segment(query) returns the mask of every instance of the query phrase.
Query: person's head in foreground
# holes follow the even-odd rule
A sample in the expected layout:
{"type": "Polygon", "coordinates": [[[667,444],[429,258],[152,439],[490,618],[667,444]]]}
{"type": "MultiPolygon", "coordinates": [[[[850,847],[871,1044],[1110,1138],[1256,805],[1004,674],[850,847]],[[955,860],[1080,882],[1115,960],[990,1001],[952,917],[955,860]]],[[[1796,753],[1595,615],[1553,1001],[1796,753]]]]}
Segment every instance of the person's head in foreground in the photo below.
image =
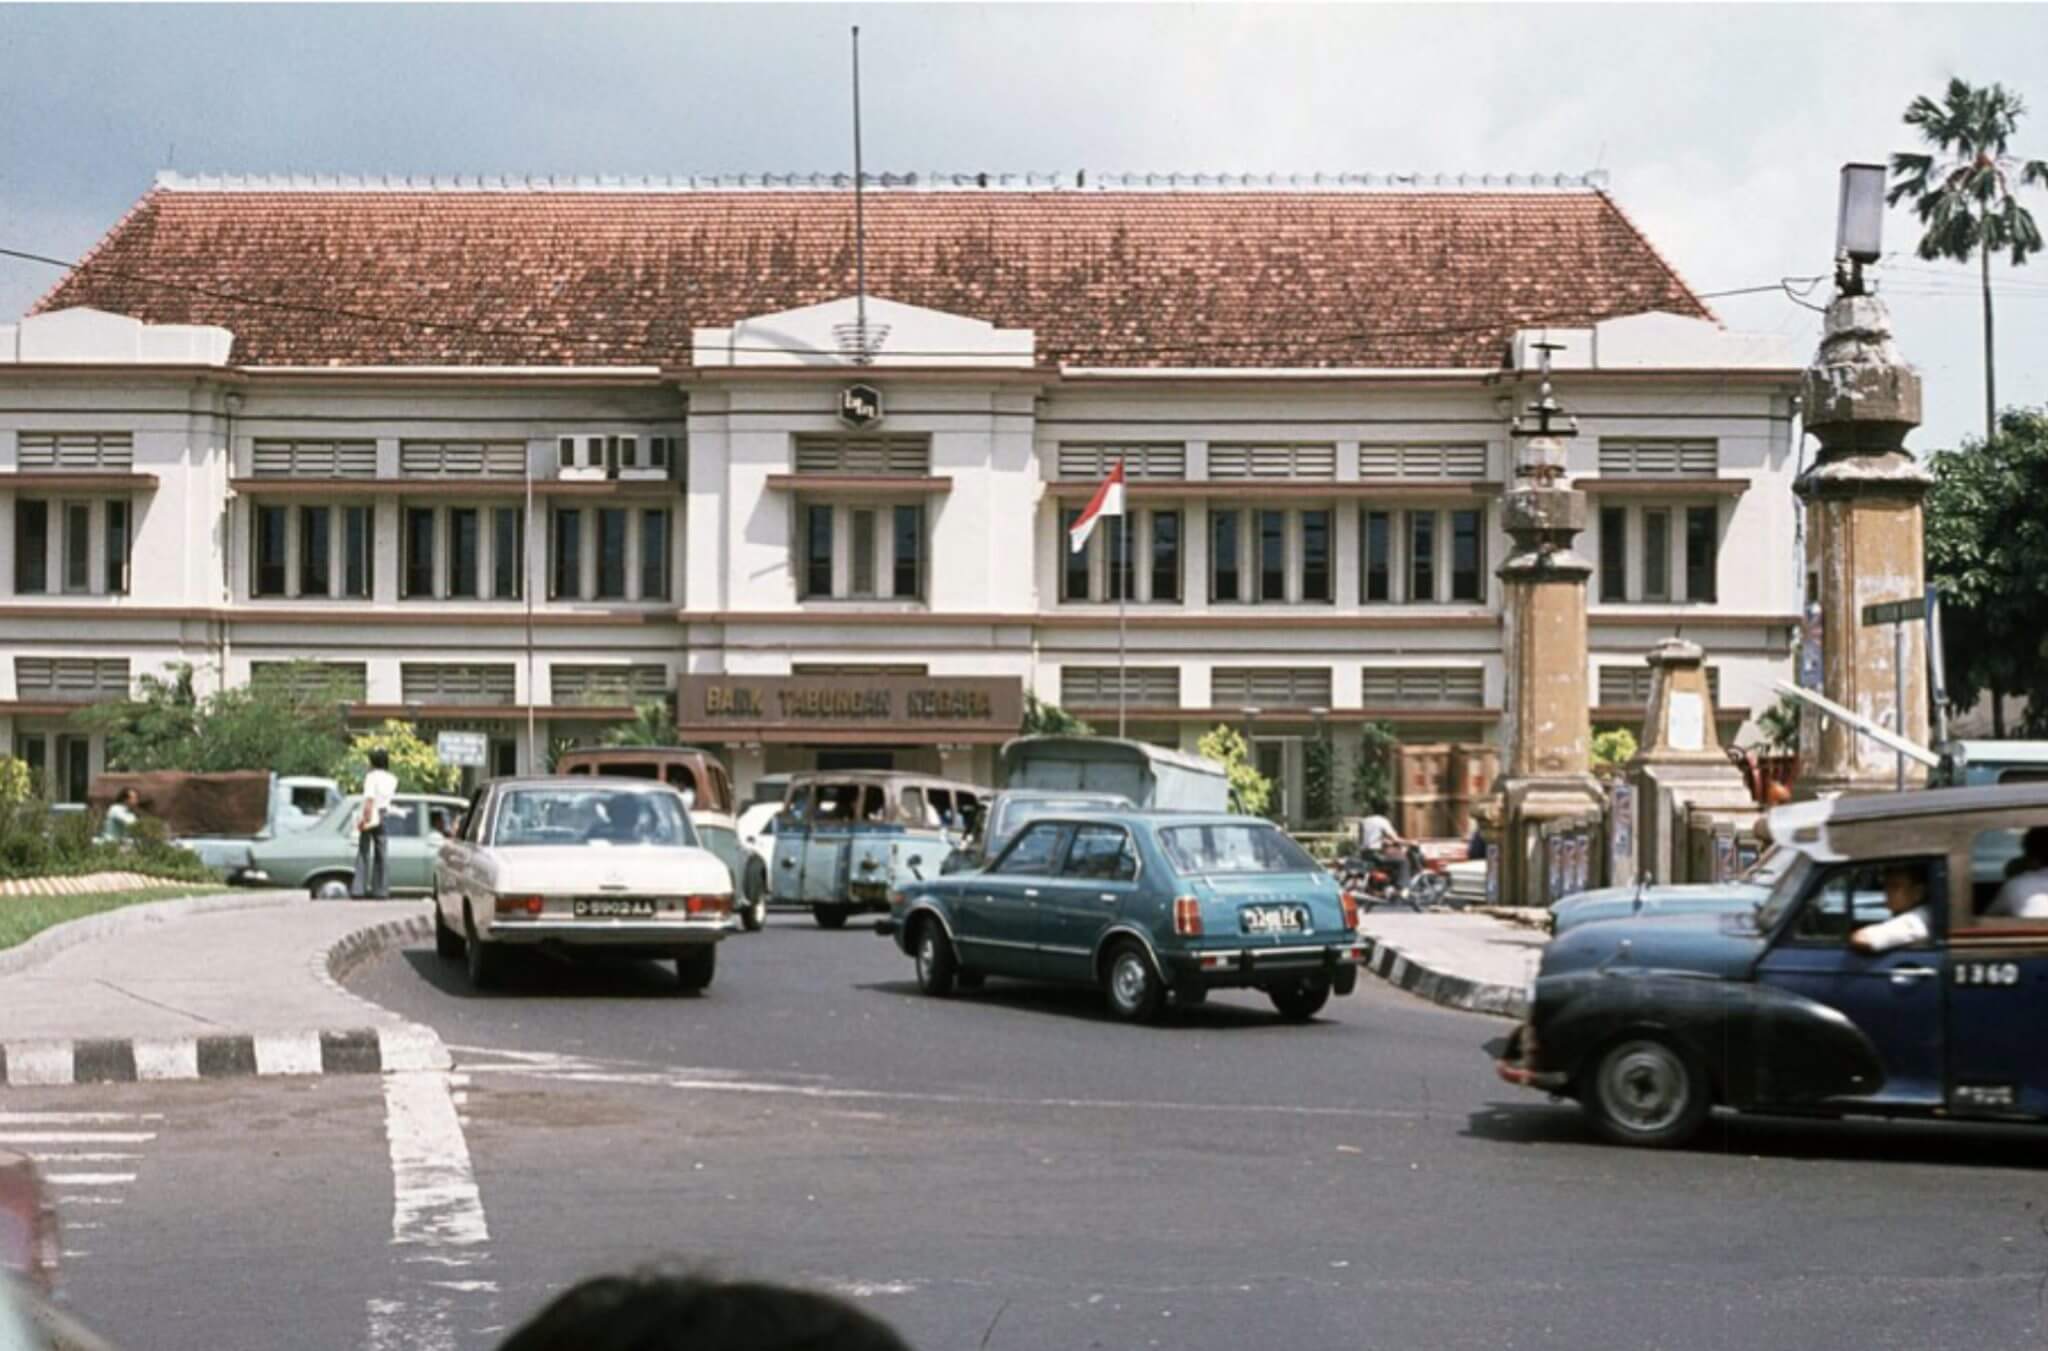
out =
{"type": "Polygon", "coordinates": [[[571,1287],[509,1336],[498,1351],[911,1351],[907,1343],[884,1323],[842,1299],[825,1294],[761,1282],[731,1281],[655,1269],[621,1276],[596,1276],[571,1287]]]}

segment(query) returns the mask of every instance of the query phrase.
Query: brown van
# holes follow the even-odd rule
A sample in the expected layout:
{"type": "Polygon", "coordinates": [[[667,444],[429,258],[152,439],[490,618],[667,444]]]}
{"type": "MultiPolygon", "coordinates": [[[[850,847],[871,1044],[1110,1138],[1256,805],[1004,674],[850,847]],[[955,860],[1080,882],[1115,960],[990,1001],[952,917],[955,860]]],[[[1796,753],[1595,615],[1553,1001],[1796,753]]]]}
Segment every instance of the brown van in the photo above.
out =
{"type": "Polygon", "coordinates": [[[734,791],[726,767],[708,751],[690,747],[581,747],[562,754],[554,764],[557,775],[595,775],[655,780],[693,793],[695,809],[730,814],[734,811],[734,791]]]}

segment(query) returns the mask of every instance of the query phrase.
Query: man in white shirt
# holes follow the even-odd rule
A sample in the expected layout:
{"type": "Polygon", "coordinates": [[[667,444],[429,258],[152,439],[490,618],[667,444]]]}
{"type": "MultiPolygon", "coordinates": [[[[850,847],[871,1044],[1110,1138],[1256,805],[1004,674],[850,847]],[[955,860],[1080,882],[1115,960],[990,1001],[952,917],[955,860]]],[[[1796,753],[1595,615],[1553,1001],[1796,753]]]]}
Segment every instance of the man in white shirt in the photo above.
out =
{"type": "Polygon", "coordinates": [[[1985,912],[1986,916],[2031,920],[2048,920],[2048,827],[2034,827],[2025,833],[2022,844],[2026,868],[2004,882],[1996,896],[1985,912]]]}
{"type": "Polygon", "coordinates": [[[378,748],[369,751],[370,770],[365,774],[360,811],[356,823],[359,831],[357,857],[350,891],[351,897],[379,899],[389,898],[385,822],[397,790],[397,779],[388,769],[389,759],[386,750],[378,748]]]}
{"type": "Polygon", "coordinates": [[[1909,864],[1894,864],[1884,871],[1884,885],[1887,907],[1893,918],[1857,929],[1849,939],[1850,946],[1861,954],[1874,955],[1931,941],[1931,908],[1927,901],[1927,884],[1923,867],[1909,864]]]}
{"type": "Polygon", "coordinates": [[[1397,892],[1406,886],[1411,865],[1407,854],[1408,842],[1399,835],[1379,804],[1374,803],[1372,812],[1361,821],[1359,828],[1360,854],[1369,862],[1375,861],[1388,870],[1393,886],[1397,892]]]}

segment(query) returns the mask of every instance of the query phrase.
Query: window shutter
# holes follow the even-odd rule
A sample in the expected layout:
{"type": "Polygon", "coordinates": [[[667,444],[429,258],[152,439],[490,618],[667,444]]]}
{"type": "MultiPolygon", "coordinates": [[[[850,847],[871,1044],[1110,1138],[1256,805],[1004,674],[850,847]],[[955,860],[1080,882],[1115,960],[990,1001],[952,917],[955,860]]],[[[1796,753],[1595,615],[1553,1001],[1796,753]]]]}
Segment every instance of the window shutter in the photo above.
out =
{"type": "Polygon", "coordinates": [[[1718,442],[1711,439],[1603,439],[1599,443],[1599,471],[1602,476],[1691,477],[1715,477],[1719,474],[1718,442]]]}
{"type": "Polygon", "coordinates": [[[510,664],[477,664],[401,663],[401,696],[406,703],[493,705],[509,704],[514,701],[516,688],[515,667],[510,664]]]}
{"type": "MultiPolygon", "coordinates": [[[[1061,674],[1061,704],[1075,707],[1106,707],[1117,704],[1117,667],[1064,667],[1061,674]]],[[[1137,667],[1125,669],[1126,705],[1142,707],[1179,707],[1179,670],[1171,667],[1137,667]]]]}
{"type": "Polygon", "coordinates": [[[256,477],[323,477],[374,478],[376,473],[376,443],[372,441],[259,440],[254,444],[252,468],[256,477]]]}
{"type": "Polygon", "coordinates": [[[251,666],[251,686],[260,690],[278,692],[294,699],[304,699],[324,694],[331,689],[339,696],[358,703],[367,698],[367,663],[327,662],[254,662],[251,666]]]}
{"type": "Polygon", "coordinates": [[[38,696],[63,701],[90,702],[105,699],[127,699],[130,694],[129,660],[124,658],[59,657],[55,658],[17,657],[15,661],[17,694],[24,697],[38,696]]]}
{"type": "Polygon", "coordinates": [[[1217,667],[1212,673],[1212,707],[1306,708],[1329,707],[1331,700],[1331,673],[1328,668],[1217,667]]]}
{"type": "Polygon", "coordinates": [[[400,473],[412,476],[466,476],[524,478],[526,466],[526,444],[522,441],[404,441],[400,447],[400,473]]]}
{"type": "Polygon", "coordinates": [[[1063,443],[1058,447],[1057,472],[1059,479],[1094,480],[1107,477],[1120,457],[1124,461],[1127,478],[1183,479],[1186,474],[1186,451],[1184,443],[1164,443],[1121,445],[1077,444],[1063,443]]]}
{"type": "Polygon", "coordinates": [[[1362,673],[1362,697],[1366,707],[1482,707],[1484,699],[1484,673],[1479,668],[1368,667],[1362,673]]]}
{"type": "Polygon", "coordinates": [[[638,702],[665,697],[669,693],[667,668],[658,664],[636,664],[624,666],[602,666],[557,664],[550,671],[550,685],[553,702],[557,704],[638,702]]]}
{"type": "Polygon", "coordinates": [[[930,473],[930,441],[924,436],[799,435],[795,439],[795,467],[798,474],[924,477],[930,473]]]}
{"type": "Polygon", "coordinates": [[[1215,445],[1210,448],[1209,474],[1212,479],[1252,478],[1259,479],[1334,479],[1336,471],[1336,452],[1334,444],[1304,444],[1300,445],[1215,445]]]}
{"type": "Polygon", "coordinates": [[[102,432],[22,432],[18,438],[18,461],[20,469],[74,472],[127,472],[133,465],[133,439],[130,433],[102,432]]]}
{"type": "Polygon", "coordinates": [[[1482,444],[1450,444],[1440,445],[1360,445],[1360,476],[1366,479],[1482,479],[1486,471],[1486,447],[1482,444]]]}

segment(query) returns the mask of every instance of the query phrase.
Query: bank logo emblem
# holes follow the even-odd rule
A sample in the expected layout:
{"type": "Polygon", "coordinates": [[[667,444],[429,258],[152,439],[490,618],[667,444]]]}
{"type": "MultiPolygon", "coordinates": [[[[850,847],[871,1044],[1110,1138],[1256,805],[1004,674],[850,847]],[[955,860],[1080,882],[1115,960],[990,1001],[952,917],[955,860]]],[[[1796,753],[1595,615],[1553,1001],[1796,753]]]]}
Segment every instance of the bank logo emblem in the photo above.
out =
{"type": "Polygon", "coordinates": [[[849,427],[858,430],[877,425],[884,417],[882,394],[875,387],[863,384],[854,384],[840,390],[837,410],[840,420],[849,427]]]}

